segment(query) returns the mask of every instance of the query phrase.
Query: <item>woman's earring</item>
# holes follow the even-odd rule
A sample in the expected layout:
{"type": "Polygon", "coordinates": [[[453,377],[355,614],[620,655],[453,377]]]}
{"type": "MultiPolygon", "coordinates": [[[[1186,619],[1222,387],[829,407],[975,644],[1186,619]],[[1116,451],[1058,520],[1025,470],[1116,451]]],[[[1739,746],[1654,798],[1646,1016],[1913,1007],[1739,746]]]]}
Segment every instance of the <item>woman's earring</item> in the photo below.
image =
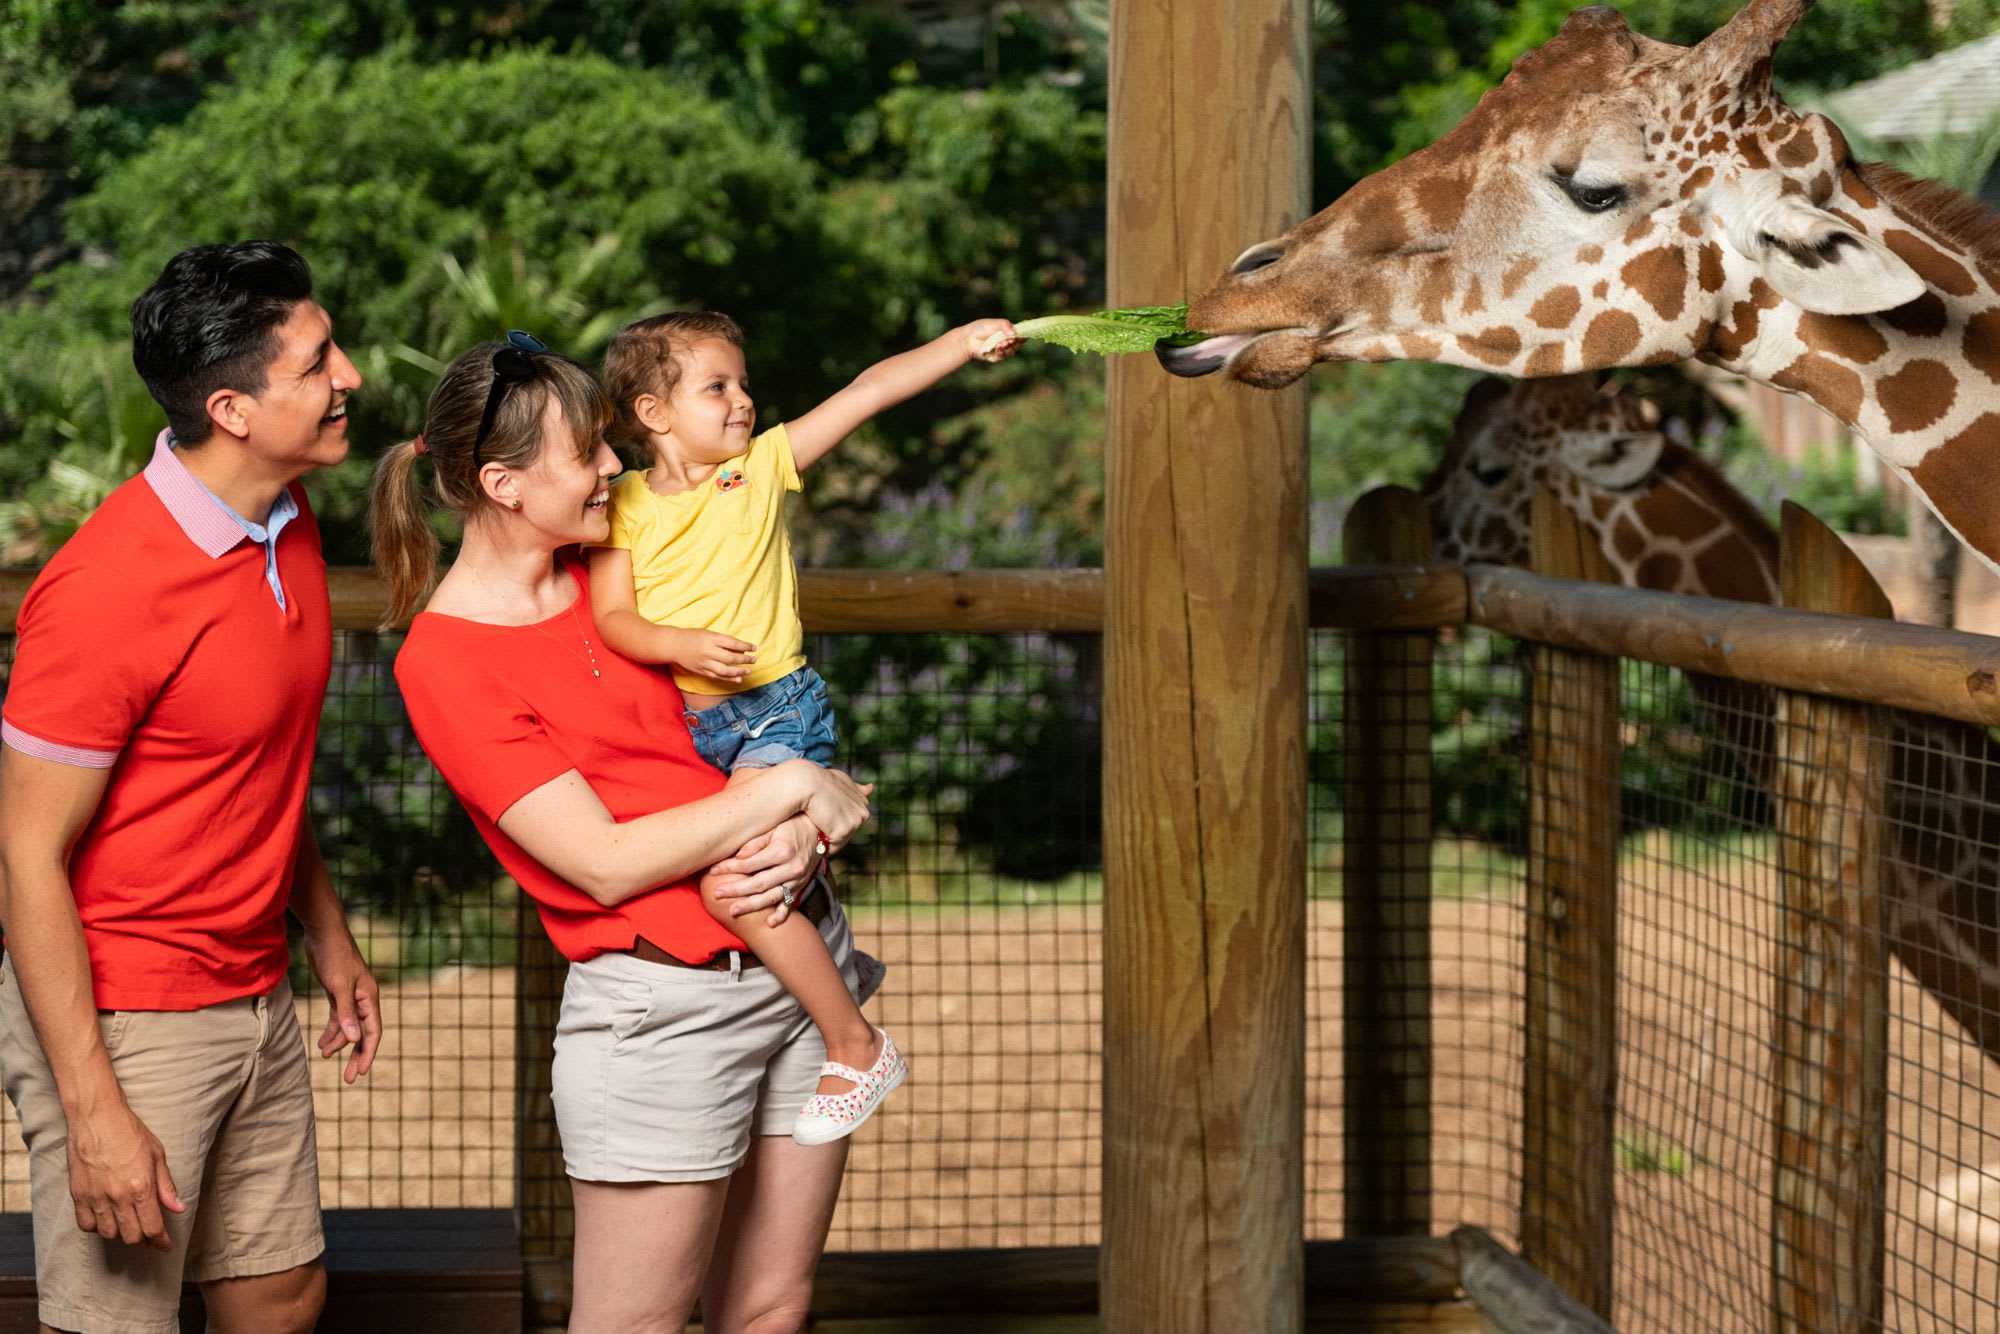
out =
{"type": "Polygon", "coordinates": [[[511,503],[511,508],[517,511],[521,509],[522,502],[517,499],[511,503]]]}

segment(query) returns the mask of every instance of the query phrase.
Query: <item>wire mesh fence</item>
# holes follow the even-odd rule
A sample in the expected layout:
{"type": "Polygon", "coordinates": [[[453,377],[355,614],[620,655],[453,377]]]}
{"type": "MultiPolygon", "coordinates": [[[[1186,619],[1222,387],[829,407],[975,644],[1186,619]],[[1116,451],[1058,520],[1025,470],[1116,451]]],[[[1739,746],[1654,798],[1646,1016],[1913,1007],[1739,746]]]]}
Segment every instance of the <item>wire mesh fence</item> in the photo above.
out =
{"type": "MultiPolygon", "coordinates": [[[[842,859],[841,886],[860,940],[892,970],[872,1013],[913,1055],[912,1081],[857,1138],[830,1250],[884,1250],[1091,1244],[1098,1236],[1100,989],[1099,641],[1093,635],[821,636],[811,652],[834,691],[846,762],[877,780],[878,821],[842,859]]],[[[1614,1325],[1630,1330],[1763,1327],[1771,1299],[1776,1020],[1787,918],[1777,825],[1784,788],[1777,694],[1627,661],[1617,671],[1615,1208],[1603,1235],[1572,1239],[1585,1249],[1610,1245],[1614,1325]]],[[[515,1201],[516,991],[547,984],[518,974],[520,902],[409,735],[389,672],[397,637],[341,633],[313,789],[318,834],[384,989],[389,1039],[375,1073],[349,1088],[324,1064],[315,1071],[324,1201],[342,1207],[508,1206],[515,1201]]],[[[1980,728],[1885,713],[1889,765],[1882,791],[1883,945],[1871,964],[1886,995],[1883,1140],[1874,1185],[1883,1202],[1883,1323],[1890,1328],[1982,1329],[2000,1325],[2000,1068],[2000,1009],[1990,980],[2000,976],[2000,747],[1980,728]]],[[[1523,1245],[1524,1127],[1548,1117],[1523,1103],[1527,1079],[1534,655],[1528,646],[1477,627],[1448,626],[1435,636],[1428,708],[1429,1021],[1428,1212],[1436,1231],[1467,1221],[1523,1245]]],[[[1346,1213],[1344,726],[1359,702],[1345,694],[1343,634],[1312,634],[1306,1219],[1309,1238],[1342,1236],[1346,1213]]],[[[27,1208],[26,1158],[7,1108],[0,1152],[0,1210],[27,1208]]],[[[323,1004],[302,984],[308,1025],[325,1022],[323,1004]]],[[[1551,770],[1579,762],[1555,750],[1551,770]]]]}

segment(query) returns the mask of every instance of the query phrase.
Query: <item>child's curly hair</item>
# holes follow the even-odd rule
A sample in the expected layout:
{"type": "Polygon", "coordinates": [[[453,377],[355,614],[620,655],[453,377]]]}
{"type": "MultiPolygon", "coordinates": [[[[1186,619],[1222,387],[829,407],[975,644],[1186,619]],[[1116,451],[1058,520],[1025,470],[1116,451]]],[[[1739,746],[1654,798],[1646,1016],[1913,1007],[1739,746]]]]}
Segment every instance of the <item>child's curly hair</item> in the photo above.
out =
{"type": "Polygon", "coordinates": [[[712,311],[668,312],[632,323],[616,334],[605,352],[602,371],[604,384],[613,402],[616,414],[609,431],[617,442],[644,451],[648,433],[633,411],[637,397],[647,393],[663,400],[671,396],[682,375],[682,358],[699,340],[721,338],[741,349],[744,345],[743,329],[728,315],[712,311]]]}

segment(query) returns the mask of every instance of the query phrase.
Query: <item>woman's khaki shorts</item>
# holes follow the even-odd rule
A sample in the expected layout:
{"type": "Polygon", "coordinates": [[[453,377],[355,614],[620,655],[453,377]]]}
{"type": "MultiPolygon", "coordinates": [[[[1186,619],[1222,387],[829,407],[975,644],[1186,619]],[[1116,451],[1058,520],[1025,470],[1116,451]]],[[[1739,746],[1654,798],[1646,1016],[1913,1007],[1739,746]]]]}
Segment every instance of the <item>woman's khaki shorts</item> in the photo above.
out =
{"type": "MultiPolygon", "coordinates": [[[[593,1182],[693,1182],[728,1177],[745,1161],[752,1135],[788,1135],[803,1104],[814,1091],[825,1056],[819,1033],[799,1005],[764,966],[713,972],[651,963],[621,952],[570,965],[558,1024],[553,1062],[553,1101],[569,1176],[593,1182]]],[[[852,937],[837,907],[819,928],[851,991],[857,989],[852,937]]]]}
{"type": "Polygon", "coordinates": [[[163,1212],[174,1248],[168,1253],[105,1239],[79,1229],[69,1189],[66,1122],[52,1075],[31,1025],[8,957],[0,967],[0,1078],[19,1115],[29,1158],[40,1321],[63,1330],[176,1334],[183,1277],[201,1282],[282,1272],[315,1259],[323,1250],[312,1098],[307,1057],[289,985],[282,981],[271,994],[184,1012],[121,1011],[100,1015],[99,1023],[115,1074],[131,1108],[164,1146],[171,1174],[186,1213],[163,1212]]]}

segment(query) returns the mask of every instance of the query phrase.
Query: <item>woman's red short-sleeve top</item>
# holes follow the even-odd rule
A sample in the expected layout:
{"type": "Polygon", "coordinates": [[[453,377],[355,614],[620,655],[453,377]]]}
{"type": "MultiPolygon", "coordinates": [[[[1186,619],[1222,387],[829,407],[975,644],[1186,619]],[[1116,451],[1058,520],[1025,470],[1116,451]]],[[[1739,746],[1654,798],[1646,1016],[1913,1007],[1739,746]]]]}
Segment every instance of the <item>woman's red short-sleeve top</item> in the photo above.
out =
{"type": "Polygon", "coordinates": [[[667,671],[634,663],[602,645],[593,620],[586,573],[578,563],[564,560],[580,589],[571,609],[537,625],[497,626],[429,612],[417,615],[396,660],[395,674],[418,739],[508,873],[535,899],[552,942],[572,962],[631,947],[641,936],[687,962],[699,963],[744,944],[707,914],[691,878],[664,885],[610,908],[601,905],[535,860],[497,828],[498,818],[521,797],[572,769],[578,771],[617,821],[630,820],[719,792],[727,778],[695,753],[685,722],[683,697],[667,671]]]}

